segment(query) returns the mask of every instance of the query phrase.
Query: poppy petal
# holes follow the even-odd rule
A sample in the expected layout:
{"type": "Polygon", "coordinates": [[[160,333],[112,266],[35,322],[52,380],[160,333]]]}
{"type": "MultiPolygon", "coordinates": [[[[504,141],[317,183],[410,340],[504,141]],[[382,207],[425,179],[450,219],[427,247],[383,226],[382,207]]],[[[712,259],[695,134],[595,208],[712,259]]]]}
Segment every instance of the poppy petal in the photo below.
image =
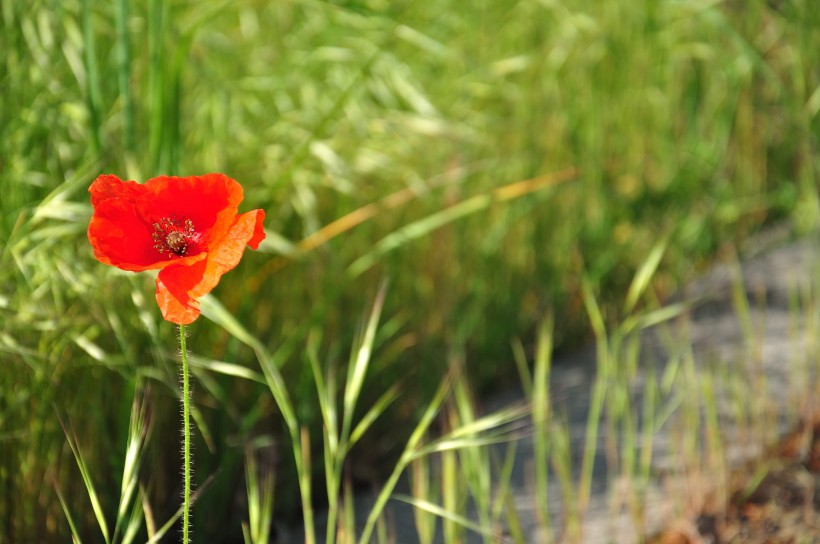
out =
{"type": "Polygon", "coordinates": [[[87,233],[96,258],[102,262],[126,270],[139,271],[162,267],[164,265],[158,262],[162,257],[154,248],[150,230],[132,202],[127,198],[109,198],[97,202],[87,233]]]}
{"type": "Polygon", "coordinates": [[[193,322],[200,314],[198,298],[210,292],[219,282],[222,275],[236,266],[241,259],[246,245],[257,246],[265,236],[262,224],[265,215],[263,210],[255,210],[237,216],[234,223],[223,238],[207,253],[207,258],[189,265],[174,264],[165,268],[158,273],[156,284],[156,298],[164,319],[179,324],[187,324],[193,322]]]}
{"type": "Polygon", "coordinates": [[[123,198],[113,198],[99,202],[90,221],[87,234],[93,249],[95,258],[104,263],[124,270],[137,271],[160,269],[171,264],[189,264],[204,259],[207,255],[203,253],[180,258],[166,259],[156,249],[149,227],[132,202],[123,198]]]}
{"type": "Polygon", "coordinates": [[[239,205],[243,199],[243,189],[238,182],[222,174],[208,174],[201,176],[178,177],[170,176],[161,176],[148,180],[145,185],[150,193],[142,202],[142,214],[152,223],[164,217],[172,217],[191,220],[197,232],[201,234],[200,247],[207,247],[221,238],[230,227],[237,213],[239,205]]]}
{"type": "Polygon", "coordinates": [[[265,212],[262,210],[255,210],[242,215],[255,214],[255,223],[253,235],[247,244],[253,249],[256,250],[261,242],[265,239],[266,235],[264,231],[263,223],[265,216],[265,212]]]}
{"type": "Polygon", "coordinates": [[[179,266],[175,265],[167,267],[160,271],[156,279],[156,299],[164,319],[180,325],[192,323],[200,314],[199,302],[190,294],[194,287],[200,282],[206,267],[206,260],[202,260],[189,266],[179,266]]]}
{"type": "Polygon", "coordinates": [[[94,207],[98,206],[101,201],[112,199],[124,199],[134,201],[146,191],[144,186],[134,181],[124,181],[115,175],[105,174],[97,177],[89,188],[89,192],[91,195],[91,202],[94,207]]]}
{"type": "Polygon", "coordinates": [[[262,222],[264,218],[264,210],[255,210],[237,216],[235,221],[229,230],[216,246],[211,248],[208,255],[207,264],[201,280],[191,291],[192,296],[198,297],[208,293],[217,285],[222,275],[235,267],[241,259],[246,245],[251,245],[254,249],[265,236],[262,226],[262,222]],[[255,246],[250,244],[255,242],[255,246]]]}
{"type": "Polygon", "coordinates": [[[241,259],[246,245],[256,249],[265,237],[263,225],[264,211],[258,210],[238,215],[238,207],[244,197],[241,185],[222,173],[187,177],[159,176],[141,184],[131,181],[124,181],[113,175],[100,175],[89,188],[94,212],[87,232],[96,258],[102,262],[125,270],[136,271],[160,269],[156,279],[156,297],[164,319],[179,324],[192,323],[200,314],[198,298],[210,292],[218,283],[222,275],[236,266],[241,259]]]}

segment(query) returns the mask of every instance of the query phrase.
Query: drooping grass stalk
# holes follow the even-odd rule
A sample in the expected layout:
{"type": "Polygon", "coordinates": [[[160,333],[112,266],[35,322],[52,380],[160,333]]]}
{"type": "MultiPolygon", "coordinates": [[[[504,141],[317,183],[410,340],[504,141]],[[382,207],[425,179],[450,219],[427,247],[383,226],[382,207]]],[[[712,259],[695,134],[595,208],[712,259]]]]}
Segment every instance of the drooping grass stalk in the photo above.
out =
{"type": "Polygon", "coordinates": [[[200,300],[202,312],[220,325],[235,338],[253,349],[263,372],[264,377],[287,428],[296,467],[303,511],[303,517],[306,544],[316,543],[311,494],[311,484],[309,442],[306,429],[300,426],[283,377],[279,369],[279,364],[290,354],[291,344],[285,341],[276,353],[270,353],[259,339],[250,334],[227,310],[212,297],[206,295],[200,300]]]}
{"type": "Polygon", "coordinates": [[[189,540],[190,510],[191,486],[191,459],[190,436],[190,404],[189,375],[186,338],[186,329],[185,325],[179,325],[179,341],[182,367],[181,368],[182,390],[183,422],[183,473],[184,479],[183,502],[183,544],[188,544],[189,540]]]}

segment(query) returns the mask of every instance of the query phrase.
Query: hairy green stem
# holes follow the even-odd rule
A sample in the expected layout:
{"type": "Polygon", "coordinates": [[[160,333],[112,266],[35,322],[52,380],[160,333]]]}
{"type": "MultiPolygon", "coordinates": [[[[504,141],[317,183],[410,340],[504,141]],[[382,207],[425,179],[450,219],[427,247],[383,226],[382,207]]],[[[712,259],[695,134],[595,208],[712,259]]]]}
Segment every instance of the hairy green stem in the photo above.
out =
{"type": "Polygon", "coordinates": [[[188,363],[187,359],[186,330],[185,325],[179,325],[179,336],[182,367],[181,371],[182,375],[182,384],[183,390],[182,394],[183,414],[183,463],[184,481],[183,504],[183,544],[189,544],[189,517],[191,489],[191,462],[190,439],[190,410],[189,406],[190,400],[188,363]]]}

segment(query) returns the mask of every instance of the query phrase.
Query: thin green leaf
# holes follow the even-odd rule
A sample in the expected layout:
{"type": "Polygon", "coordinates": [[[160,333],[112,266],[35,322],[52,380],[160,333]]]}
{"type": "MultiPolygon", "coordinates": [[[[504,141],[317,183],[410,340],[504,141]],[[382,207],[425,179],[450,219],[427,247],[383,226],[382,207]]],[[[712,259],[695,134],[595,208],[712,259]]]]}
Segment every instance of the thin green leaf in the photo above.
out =
{"type": "Polygon", "coordinates": [[[82,540],[79,535],[74,521],[71,515],[67,504],[60,490],[59,486],[55,483],[55,492],[57,496],[62,508],[72,534],[72,539],[75,544],[81,544],[82,540]]]}
{"type": "Polygon", "coordinates": [[[634,276],[627,293],[624,311],[625,315],[631,314],[640,298],[648,286],[658,267],[668,245],[669,235],[666,235],[654,245],[634,276]]]}
{"type": "Polygon", "coordinates": [[[384,411],[390,404],[398,398],[400,389],[399,384],[395,384],[379,397],[379,398],[361,419],[351,433],[349,440],[349,447],[353,447],[372,424],[384,411]]]}
{"type": "Polygon", "coordinates": [[[84,458],[80,450],[73,433],[69,431],[62,419],[58,417],[61,425],[80,472],[90,500],[94,514],[101,532],[106,543],[111,544],[110,535],[102,506],[92,480],[84,458]]]}
{"type": "Polygon", "coordinates": [[[350,427],[356,403],[360,394],[364,379],[371,357],[376,332],[379,319],[384,302],[387,284],[383,283],[380,288],[373,306],[362,341],[357,351],[355,362],[349,369],[345,390],[344,398],[343,435],[350,427]]]}
{"type": "Polygon", "coordinates": [[[489,528],[484,528],[472,521],[462,516],[449,511],[437,505],[424,500],[400,494],[392,496],[395,499],[401,501],[440,517],[476,533],[491,538],[494,542],[507,543],[512,543],[511,539],[497,535],[489,528]]]}

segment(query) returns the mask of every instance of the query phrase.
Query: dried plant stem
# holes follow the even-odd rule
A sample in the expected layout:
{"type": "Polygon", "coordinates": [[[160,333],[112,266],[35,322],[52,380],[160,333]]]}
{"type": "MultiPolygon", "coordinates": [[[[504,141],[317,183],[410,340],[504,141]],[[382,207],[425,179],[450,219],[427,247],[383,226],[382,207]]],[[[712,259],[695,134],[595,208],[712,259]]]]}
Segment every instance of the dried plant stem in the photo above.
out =
{"type": "Polygon", "coordinates": [[[190,401],[189,376],[187,357],[186,334],[185,325],[179,325],[179,338],[182,367],[181,371],[182,377],[183,433],[183,465],[184,481],[183,504],[183,536],[182,540],[183,544],[189,544],[189,519],[191,488],[191,460],[190,437],[190,412],[189,405],[190,401]]]}

